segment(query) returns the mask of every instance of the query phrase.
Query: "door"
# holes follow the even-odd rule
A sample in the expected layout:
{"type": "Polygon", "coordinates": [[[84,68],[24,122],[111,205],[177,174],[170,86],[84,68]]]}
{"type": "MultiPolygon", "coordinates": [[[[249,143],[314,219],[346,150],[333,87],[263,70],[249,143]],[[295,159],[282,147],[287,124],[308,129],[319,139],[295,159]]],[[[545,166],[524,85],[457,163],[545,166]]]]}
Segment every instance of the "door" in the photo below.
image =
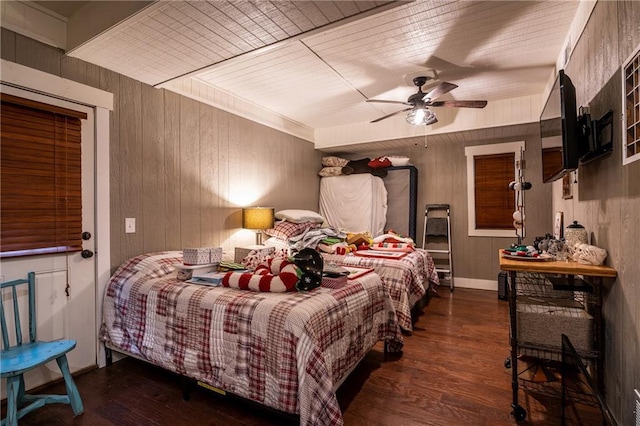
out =
{"type": "MultiPolygon", "coordinates": [[[[76,348],[68,354],[69,366],[72,372],[97,365],[96,358],[97,339],[96,332],[96,277],[95,256],[85,257],[95,251],[95,118],[93,108],[11,87],[2,85],[2,92],[21,97],[87,113],[87,120],[81,120],[82,148],[82,220],[83,230],[88,238],[83,240],[84,258],[81,252],[28,256],[2,259],[0,266],[0,278],[5,281],[26,277],[29,271],[36,272],[36,311],[38,340],[74,339],[78,342],[76,348]]],[[[56,363],[52,362],[25,376],[27,390],[61,377],[56,363]]],[[[21,300],[22,309],[26,309],[26,297],[21,300]]]]}

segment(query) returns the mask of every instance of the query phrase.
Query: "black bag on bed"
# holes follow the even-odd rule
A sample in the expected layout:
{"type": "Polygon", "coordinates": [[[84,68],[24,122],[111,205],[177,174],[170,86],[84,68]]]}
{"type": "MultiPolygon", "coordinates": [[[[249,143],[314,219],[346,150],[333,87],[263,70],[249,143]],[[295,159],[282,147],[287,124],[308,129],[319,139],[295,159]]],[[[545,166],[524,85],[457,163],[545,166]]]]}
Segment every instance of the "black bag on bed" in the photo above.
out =
{"type": "Polygon", "coordinates": [[[308,291],[320,286],[322,281],[323,267],[323,258],[315,249],[305,248],[300,251],[293,256],[294,263],[302,270],[303,274],[295,288],[299,291],[308,291]]]}

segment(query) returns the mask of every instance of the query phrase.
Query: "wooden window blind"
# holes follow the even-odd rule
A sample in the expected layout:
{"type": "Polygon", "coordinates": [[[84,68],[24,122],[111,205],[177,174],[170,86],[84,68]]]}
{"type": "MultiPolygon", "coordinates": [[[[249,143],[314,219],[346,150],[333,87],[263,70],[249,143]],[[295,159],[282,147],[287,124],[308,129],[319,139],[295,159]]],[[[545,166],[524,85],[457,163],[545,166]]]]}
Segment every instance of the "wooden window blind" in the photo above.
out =
{"type": "Polygon", "coordinates": [[[82,250],[81,135],[81,119],[86,119],[87,114],[2,93],[1,100],[0,190],[0,257],[7,257],[82,250]]]}
{"type": "Polygon", "coordinates": [[[513,229],[513,220],[512,215],[515,209],[515,200],[513,191],[509,189],[509,183],[514,180],[515,171],[514,167],[515,161],[514,153],[474,156],[475,178],[475,197],[476,229],[513,229]]]}

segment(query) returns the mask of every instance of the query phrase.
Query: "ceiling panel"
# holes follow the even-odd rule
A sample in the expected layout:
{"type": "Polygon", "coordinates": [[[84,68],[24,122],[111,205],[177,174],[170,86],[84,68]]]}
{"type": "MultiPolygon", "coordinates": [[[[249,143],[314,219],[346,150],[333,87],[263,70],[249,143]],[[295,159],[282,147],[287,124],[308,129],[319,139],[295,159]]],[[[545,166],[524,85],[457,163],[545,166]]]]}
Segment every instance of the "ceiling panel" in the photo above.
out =
{"type": "Polygon", "coordinates": [[[246,59],[240,58],[232,63],[222,64],[211,71],[200,74],[197,78],[215,87],[223,87],[225,91],[260,105],[271,104],[273,111],[302,123],[313,123],[317,127],[325,127],[337,121],[340,114],[353,110],[363,112],[367,109],[363,96],[353,89],[346,81],[341,78],[301,42],[295,42],[246,59]]]}
{"type": "Polygon", "coordinates": [[[100,35],[71,51],[70,55],[131,77],[151,85],[159,84],[255,50],[260,49],[362,12],[372,10],[388,2],[359,2],[343,1],[331,2],[321,7],[312,1],[257,1],[235,0],[231,1],[159,1],[100,35]]]}
{"type": "Polygon", "coordinates": [[[460,86],[441,98],[446,99],[494,101],[542,94],[561,50],[579,2],[575,1],[441,1],[422,0],[403,2],[245,0],[241,1],[160,1],[73,51],[72,55],[152,85],[184,78],[194,78],[218,90],[235,96],[311,128],[334,127],[366,122],[401,109],[402,105],[365,103],[370,98],[404,101],[417,90],[411,80],[419,74],[436,77],[424,86],[425,91],[440,81],[452,82],[460,86]]]}

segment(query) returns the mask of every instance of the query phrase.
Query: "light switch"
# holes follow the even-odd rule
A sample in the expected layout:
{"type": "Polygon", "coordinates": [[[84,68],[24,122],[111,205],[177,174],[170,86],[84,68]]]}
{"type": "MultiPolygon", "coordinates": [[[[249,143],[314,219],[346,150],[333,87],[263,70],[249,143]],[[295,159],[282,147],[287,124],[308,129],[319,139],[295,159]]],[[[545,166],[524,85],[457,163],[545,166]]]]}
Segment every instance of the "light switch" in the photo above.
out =
{"type": "Polygon", "coordinates": [[[126,218],[125,221],[125,233],[134,233],[136,232],[135,228],[136,228],[135,220],[137,219],[133,218],[126,218]]]}

